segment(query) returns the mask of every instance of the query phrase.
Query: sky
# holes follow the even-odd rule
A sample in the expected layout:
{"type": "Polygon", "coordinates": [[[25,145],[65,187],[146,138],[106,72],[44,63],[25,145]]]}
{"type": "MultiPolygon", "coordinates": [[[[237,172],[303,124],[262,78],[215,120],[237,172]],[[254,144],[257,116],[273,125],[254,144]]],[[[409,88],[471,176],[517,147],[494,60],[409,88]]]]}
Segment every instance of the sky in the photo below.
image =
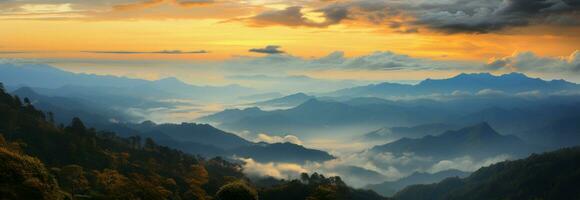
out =
{"type": "Polygon", "coordinates": [[[0,58],[11,61],[48,63],[74,72],[106,74],[152,79],[174,76],[193,84],[221,85],[234,83],[249,84],[248,77],[287,79],[298,76],[324,80],[405,81],[448,77],[461,72],[484,72],[501,73],[518,71],[549,79],[580,80],[580,1],[576,0],[292,0],[101,0],[97,1],[75,0],[0,0],[0,58]]]}

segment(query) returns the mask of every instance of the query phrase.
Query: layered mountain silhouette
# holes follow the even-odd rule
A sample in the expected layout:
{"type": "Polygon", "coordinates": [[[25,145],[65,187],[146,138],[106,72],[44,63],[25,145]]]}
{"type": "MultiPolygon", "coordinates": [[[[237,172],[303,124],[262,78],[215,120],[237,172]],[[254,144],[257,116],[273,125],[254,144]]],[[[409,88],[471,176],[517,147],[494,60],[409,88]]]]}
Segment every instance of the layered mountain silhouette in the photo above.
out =
{"type": "Polygon", "coordinates": [[[294,107],[299,105],[311,99],[316,98],[313,96],[311,96],[304,93],[297,93],[295,94],[294,94],[282,97],[264,101],[254,103],[254,105],[259,106],[280,107],[294,107]]]}
{"type": "Polygon", "coordinates": [[[39,94],[29,87],[22,87],[11,92],[11,94],[19,96],[21,98],[28,98],[33,105],[47,112],[52,112],[56,123],[67,123],[74,117],[81,117],[86,120],[84,121],[92,126],[97,127],[101,125],[110,123],[112,121],[132,121],[141,119],[140,117],[128,114],[126,112],[109,107],[98,102],[72,97],[48,96],[39,94]]]}
{"type": "Polygon", "coordinates": [[[278,162],[295,163],[299,163],[303,164],[307,161],[311,161],[320,162],[331,160],[336,158],[326,152],[318,150],[308,149],[302,146],[291,143],[277,143],[271,144],[263,142],[242,146],[229,150],[230,154],[241,157],[247,158],[251,158],[257,161],[262,162],[270,162],[274,161],[278,162]]]}
{"type": "Polygon", "coordinates": [[[301,176],[306,182],[278,180],[275,187],[264,186],[257,188],[243,172],[241,164],[229,162],[221,158],[206,159],[186,153],[180,150],[161,145],[151,138],[142,139],[135,136],[125,138],[117,136],[114,132],[104,131],[86,127],[80,118],[73,118],[69,126],[56,125],[48,119],[46,113],[35,108],[31,101],[8,95],[0,83],[0,172],[0,198],[5,199],[205,199],[223,198],[218,195],[223,188],[233,187],[232,194],[237,195],[236,185],[242,185],[248,191],[254,191],[256,198],[267,200],[296,199],[306,199],[313,196],[319,196],[318,188],[327,188],[325,192],[340,196],[352,196],[356,199],[380,200],[384,198],[374,192],[354,189],[348,186],[338,177],[325,177],[317,173],[311,175],[305,174],[301,176]]]}
{"type": "Polygon", "coordinates": [[[135,136],[139,136],[143,138],[149,137],[162,144],[193,154],[197,154],[210,157],[216,156],[250,158],[260,162],[282,162],[303,163],[310,161],[321,162],[334,159],[334,157],[323,151],[313,149],[309,149],[297,144],[289,143],[273,143],[273,144],[261,142],[257,143],[251,142],[231,133],[225,132],[207,124],[184,123],[178,124],[156,124],[150,121],[146,121],[139,124],[118,124],[109,126],[107,130],[114,131],[125,137],[135,136]]]}
{"type": "Polygon", "coordinates": [[[326,94],[332,96],[364,96],[387,97],[418,95],[427,95],[437,93],[441,93],[450,94],[456,91],[475,93],[485,90],[493,90],[511,93],[534,91],[538,91],[550,93],[565,90],[576,90],[580,89],[580,85],[562,80],[557,80],[547,81],[537,78],[531,78],[521,73],[513,73],[496,76],[488,73],[468,74],[463,73],[448,79],[439,79],[441,80],[429,79],[425,80],[416,85],[412,85],[389,83],[374,84],[365,86],[344,89],[326,94]]]}
{"type": "Polygon", "coordinates": [[[439,116],[436,111],[429,108],[421,108],[413,106],[404,106],[385,104],[349,104],[348,102],[326,101],[315,99],[311,99],[295,107],[283,110],[265,111],[258,108],[236,109],[230,109],[200,118],[198,121],[218,124],[219,128],[224,128],[228,130],[276,133],[290,133],[304,136],[308,133],[314,130],[321,131],[325,129],[338,129],[351,126],[369,127],[378,126],[384,126],[385,123],[392,124],[411,124],[433,120],[439,116]]]}
{"type": "Polygon", "coordinates": [[[227,97],[232,98],[238,96],[247,95],[253,93],[252,89],[235,85],[221,86],[217,87],[213,86],[197,86],[188,84],[172,77],[153,81],[114,76],[87,74],[79,74],[66,71],[48,65],[40,64],[18,64],[2,63],[0,66],[0,78],[6,86],[17,87],[26,86],[34,88],[37,92],[45,95],[84,98],[101,98],[105,100],[115,97],[122,101],[123,98],[134,97],[129,100],[138,100],[154,98],[159,98],[163,99],[172,98],[185,98],[201,100],[218,100],[227,97]]]}
{"type": "Polygon", "coordinates": [[[462,178],[468,176],[470,173],[457,170],[446,170],[435,173],[416,172],[408,176],[395,181],[388,181],[378,184],[374,184],[366,186],[366,188],[373,190],[384,196],[393,196],[397,192],[403,189],[408,186],[412,185],[425,184],[430,184],[438,182],[451,177],[457,177],[462,178]]]}
{"type": "Polygon", "coordinates": [[[515,136],[503,135],[498,134],[488,123],[481,123],[472,126],[453,131],[448,131],[439,135],[433,136],[429,135],[421,138],[415,139],[404,138],[391,143],[377,146],[371,148],[371,152],[388,152],[400,155],[407,153],[413,153],[419,156],[433,157],[437,160],[450,159],[465,156],[469,156],[480,159],[503,154],[508,154],[516,156],[526,156],[533,148],[515,136]]]}
{"type": "Polygon", "coordinates": [[[457,128],[457,125],[453,125],[441,123],[436,123],[432,124],[426,124],[408,127],[386,127],[375,130],[365,134],[363,137],[363,139],[371,141],[382,140],[394,140],[402,138],[420,138],[429,135],[436,135],[444,132],[448,130],[452,130],[457,128]]]}

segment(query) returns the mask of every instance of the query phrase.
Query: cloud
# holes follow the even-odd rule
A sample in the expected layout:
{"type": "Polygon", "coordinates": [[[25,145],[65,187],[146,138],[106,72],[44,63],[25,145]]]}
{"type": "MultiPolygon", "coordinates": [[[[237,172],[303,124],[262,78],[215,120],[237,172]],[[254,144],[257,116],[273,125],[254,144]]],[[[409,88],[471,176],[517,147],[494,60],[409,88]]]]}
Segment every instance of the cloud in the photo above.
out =
{"type": "Polygon", "coordinates": [[[269,45],[264,48],[254,48],[249,50],[249,52],[259,53],[266,54],[282,54],[286,52],[279,50],[282,47],[275,45],[269,45]]]}
{"type": "Polygon", "coordinates": [[[280,136],[274,136],[263,133],[259,133],[256,139],[256,142],[276,143],[291,143],[299,145],[302,145],[303,143],[297,136],[291,135],[287,135],[282,137],[280,136]]]}
{"type": "Polygon", "coordinates": [[[22,51],[0,51],[0,54],[21,54],[26,53],[28,52],[22,51]]]}
{"type": "Polygon", "coordinates": [[[20,2],[6,1],[4,2],[0,1],[0,19],[58,19],[81,18],[86,17],[85,12],[87,10],[79,9],[75,4],[68,2],[61,2],[57,1],[53,2],[38,2],[24,1],[20,2]]]}
{"type": "Polygon", "coordinates": [[[568,56],[562,57],[542,57],[538,56],[532,52],[516,52],[512,55],[500,58],[491,58],[485,66],[486,69],[492,70],[496,70],[505,69],[513,71],[532,72],[573,72],[575,73],[580,72],[580,51],[576,50],[568,56]]]}
{"type": "Polygon", "coordinates": [[[210,52],[205,50],[191,51],[171,50],[164,50],[160,51],[82,51],[86,53],[106,54],[205,54],[210,52]]]}
{"type": "Polygon", "coordinates": [[[478,96],[501,96],[506,95],[508,94],[503,91],[490,89],[484,89],[479,91],[475,94],[478,96]]]}
{"type": "Polygon", "coordinates": [[[282,10],[273,10],[267,11],[250,18],[253,25],[279,25],[292,26],[325,27],[341,23],[346,19],[360,22],[365,21],[374,25],[388,27],[399,33],[418,33],[420,27],[450,34],[459,33],[487,33],[500,31],[512,27],[519,27],[539,24],[563,26],[573,26],[578,24],[580,6],[576,0],[442,0],[430,1],[420,0],[398,1],[354,0],[346,0],[344,1],[329,1],[318,8],[312,9],[311,13],[322,13],[323,22],[310,20],[304,12],[303,5],[288,7],[282,10]]]}
{"type": "Polygon", "coordinates": [[[246,21],[255,26],[267,26],[274,25],[295,26],[318,27],[327,27],[331,25],[337,24],[344,20],[348,18],[348,8],[341,6],[331,6],[323,8],[313,11],[313,13],[321,13],[323,20],[322,22],[312,20],[306,17],[306,16],[303,12],[303,6],[291,6],[281,10],[269,10],[249,18],[245,18],[240,20],[246,21]]]}
{"type": "MultiPolygon", "coordinates": [[[[345,57],[343,52],[337,51],[320,58],[303,58],[297,57],[287,54],[272,54],[262,57],[240,57],[230,61],[226,65],[239,70],[259,70],[263,72],[271,70],[278,71],[287,69],[322,70],[379,70],[383,71],[394,70],[441,70],[464,69],[477,69],[472,66],[480,66],[481,63],[468,62],[464,61],[441,61],[425,58],[418,58],[389,51],[378,51],[365,55],[353,57],[345,57]]],[[[263,49],[254,49],[258,51],[263,49]]]]}
{"type": "Polygon", "coordinates": [[[140,9],[144,9],[160,5],[167,2],[172,3],[179,6],[185,7],[202,6],[212,4],[216,2],[213,0],[146,0],[144,1],[137,2],[133,3],[123,4],[113,6],[114,9],[120,11],[131,10],[140,9]]]}
{"type": "Polygon", "coordinates": [[[457,158],[449,160],[442,160],[435,163],[430,169],[426,170],[431,173],[436,173],[442,171],[453,169],[469,172],[475,171],[482,167],[487,166],[510,159],[510,155],[497,155],[499,156],[492,157],[478,161],[468,156],[462,157],[457,158]]]}
{"type": "Polygon", "coordinates": [[[272,177],[280,179],[287,179],[298,178],[300,173],[308,172],[303,167],[297,164],[287,163],[272,163],[274,162],[266,163],[260,163],[255,161],[252,159],[237,158],[244,163],[243,168],[243,172],[247,175],[251,177],[272,177]]]}
{"type": "Polygon", "coordinates": [[[160,4],[165,2],[165,0],[145,0],[147,1],[138,2],[134,3],[117,5],[116,5],[112,7],[116,10],[125,10],[142,9],[152,7],[160,4]]]}

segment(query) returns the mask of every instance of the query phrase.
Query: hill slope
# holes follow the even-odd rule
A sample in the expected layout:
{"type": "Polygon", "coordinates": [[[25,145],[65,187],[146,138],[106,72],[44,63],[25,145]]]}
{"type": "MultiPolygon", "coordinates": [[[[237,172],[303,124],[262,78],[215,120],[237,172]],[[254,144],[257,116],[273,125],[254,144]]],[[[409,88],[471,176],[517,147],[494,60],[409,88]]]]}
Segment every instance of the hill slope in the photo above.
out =
{"type": "Polygon", "coordinates": [[[391,143],[386,144],[373,147],[370,151],[379,152],[389,152],[401,155],[402,153],[411,152],[420,156],[428,156],[440,159],[446,159],[464,156],[471,156],[477,158],[483,158],[503,154],[510,154],[518,156],[526,155],[532,148],[515,136],[505,136],[499,134],[486,123],[481,123],[476,125],[464,128],[454,131],[448,131],[440,135],[434,136],[429,135],[418,139],[414,139],[404,138],[391,143]]]}
{"type": "Polygon", "coordinates": [[[466,199],[481,200],[522,199],[580,199],[580,192],[577,187],[580,183],[580,147],[575,147],[537,155],[533,155],[525,159],[498,163],[488,167],[481,168],[468,177],[463,179],[457,178],[450,178],[436,184],[411,186],[396,194],[393,199],[398,200],[421,200],[425,199],[440,200],[444,199],[449,200],[462,200],[466,199]]]}
{"type": "Polygon", "coordinates": [[[447,170],[431,174],[427,173],[416,172],[407,177],[402,178],[396,181],[389,181],[378,184],[368,185],[366,188],[370,189],[377,192],[382,195],[387,196],[391,196],[408,186],[412,185],[423,184],[428,184],[435,183],[450,177],[461,177],[459,178],[466,177],[470,173],[457,170],[447,170]]]}

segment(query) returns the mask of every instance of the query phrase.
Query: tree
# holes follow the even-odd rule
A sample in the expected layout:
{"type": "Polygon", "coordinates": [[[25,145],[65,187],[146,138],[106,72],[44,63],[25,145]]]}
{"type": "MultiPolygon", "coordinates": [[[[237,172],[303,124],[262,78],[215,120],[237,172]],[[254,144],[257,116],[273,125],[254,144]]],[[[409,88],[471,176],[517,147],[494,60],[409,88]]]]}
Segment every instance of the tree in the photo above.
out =
{"type": "Polygon", "coordinates": [[[83,122],[78,117],[74,117],[71,122],[71,124],[68,128],[67,126],[68,131],[70,131],[74,133],[84,133],[86,130],[86,128],[83,122]]]}
{"type": "Polygon", "coordinates": [[[31,102],[29,98],[27,96],[26,98],[25,96],[24,101],[25,106],[29,107],[30,105],[31,107],[31,102]]]}
{"type": "Polygon", "coordinates": [[[54,125],[55,124],[54,113],[53,112],[49,112],[47,113],[49,122],[54,125]]]}
{"type": "Polygon", "coordinates": [[[247,185],[244,182],[238,181],[227,184],[221,187],[219,191],[217,192],[216,197],[217,200],[258,200],[258,196],[256,191],[252,188],[247,185]]]}
{"type": "Polygon", "coordinates": [[[59,182],[63,189],[67,189],[74,197],[76,194],[80,194],[85,192],[89,187],[88,181],[84,175],[83,167],[76,165],[67,165],[62,168],[58,174],[59,176],[59,182]]]}
{"type": "Polygon", "coordinates": [[[130,190],[130,180],[126,177],[118,172],[117,170],[106,169],[101,172],[99,171],[94,171],[95,175],[98,189],[105,194],[107,199],[131,199],[132,195],[127,192],[130,190]]]}
{"type": "Polygon", "coordinates": [[[35,158],[15,152],[9,150],[0,146],[0,199],[44,199],[49,200],[64,199],[65,195],[59,188],[57,182],[50,174],[41,161],[35,158]]]}
{"type": "Polygon", "coordinates": [[[152,151],[156,149],[156,144],[153,139],[149,138],[146,138],[145,142],[144,147],[146,150],[150,150],[152,151]]]}
{"type": "Polygon", "coordinates": [[[300,178],[300,179],[302,182],[307,184],[308,183],[310,178],[308,174],[309,173],[301,173],[300,178]]]}
{"type": "Polygon", "coordinates": [[[16,107],[22,107],[22,103],[19,97],[20,96],[15,95],[14,98],[14,102],[13,102],[16,107]]]}

